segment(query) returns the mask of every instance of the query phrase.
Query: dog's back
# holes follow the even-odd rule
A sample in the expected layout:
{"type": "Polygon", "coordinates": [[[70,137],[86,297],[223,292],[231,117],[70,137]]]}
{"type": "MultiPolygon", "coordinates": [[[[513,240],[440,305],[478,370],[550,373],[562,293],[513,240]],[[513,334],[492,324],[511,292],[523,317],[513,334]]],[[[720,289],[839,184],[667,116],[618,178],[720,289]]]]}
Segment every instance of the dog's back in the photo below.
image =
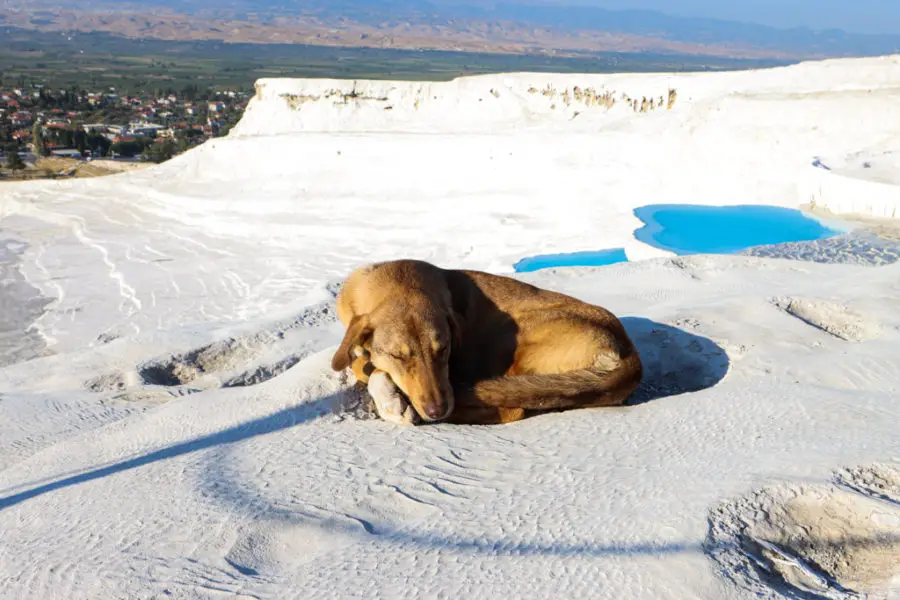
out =
{"type": "MultiPolygon", "coordinates": [[[[619,319],[602,307],[587,303],[567,295],[539,288],[512,278],[475,271],[448,271],[448,280],[457,282],[453,289],[455,306],[462,304],[463,342],[460,353],[453,356],[453,372],[458,383],[467,382],[469,402],[504,408],[545,409],[620,404],[630,396],[641,380],[642,366],[638,353],[619,319]],[[460,303],[456,298],[461,289],[468,301],[460,303]]],[[[458,404],[465,404],[466,390],[460,390],[458,404]]]]}

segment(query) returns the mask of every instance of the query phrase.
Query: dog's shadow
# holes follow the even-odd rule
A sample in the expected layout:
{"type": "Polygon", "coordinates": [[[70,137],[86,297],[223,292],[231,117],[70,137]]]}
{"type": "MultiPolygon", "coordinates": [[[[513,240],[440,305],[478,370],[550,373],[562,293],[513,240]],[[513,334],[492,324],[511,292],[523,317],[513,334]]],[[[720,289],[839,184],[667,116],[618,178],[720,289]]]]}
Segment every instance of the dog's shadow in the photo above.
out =
{"type": "Polygon", "coordinates": [[[641,385],[627,401],[627,405],[636,405],[658,399],[711,388],[722,380],[728,372],[730,363],[727,352],[712,340],[669,325],[663,324],[645,318],[625,317],[620,319],[629,336],[637,348],[643,365],[643,377],[641,385]]]}

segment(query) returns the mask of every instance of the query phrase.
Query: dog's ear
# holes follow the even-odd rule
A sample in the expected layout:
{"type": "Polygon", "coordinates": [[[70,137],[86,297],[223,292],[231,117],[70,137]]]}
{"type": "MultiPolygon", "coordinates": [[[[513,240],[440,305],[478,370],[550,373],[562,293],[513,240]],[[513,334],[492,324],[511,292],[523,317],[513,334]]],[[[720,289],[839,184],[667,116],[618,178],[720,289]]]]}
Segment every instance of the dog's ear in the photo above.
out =
{"type": "Polygon", "coordinates": [[[349,367],[354,357],[351,354],[354,347],[359,346],[363,346],[370,341],[373,331],[368,315],[355,316],[349,323],[343,339],[339,347],[332,358],[332,367],[334,371],[341,371],[349,367]]]}
{"type": "Polygon", "coordinates": [[[455,311],[451,310],[448,313],[448,320],[450,328],[451,340],[451,350],[456,350],[462,345],[462,323],[459,315],[455,311]]]}
{"type": "Polygon", "coordinates": [[[463,334],[464,316],[468,310],[471,282],[465,275],[458,271],[445,271],[445,279],[449,296],[447,306],[448,321],[450,326],[452,347],[456,349],[462,344],[463,334]]]}

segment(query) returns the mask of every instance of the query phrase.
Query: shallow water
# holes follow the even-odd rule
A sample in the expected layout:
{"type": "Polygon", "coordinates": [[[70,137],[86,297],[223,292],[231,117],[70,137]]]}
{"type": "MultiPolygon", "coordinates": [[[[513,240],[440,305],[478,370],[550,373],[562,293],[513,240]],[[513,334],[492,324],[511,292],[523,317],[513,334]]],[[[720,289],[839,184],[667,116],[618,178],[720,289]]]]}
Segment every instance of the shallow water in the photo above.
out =
{"type": "Polygon", "coordinates": [[[25,244],[9,239],[4,239],[0,234],[0,368],[12,364],[41,356],[46,353],[44,340],[30,327],[42,314],[49,300],[40,295],[39,291],[26,281],[19,270],[20,257],[25,248],[25,244]]]}
{"type": "Polygon", "coordinates": [[[515,272],[529,272],[553,267],[590,266],[604,266],[627,261],[627,257],[623,248],[616,248],[603,250],[545,255],[539,255],[525,258],[517,262],[514,266],[515,272]]]}
{"type": "Polygon", "coordinates": [[[726,207],[691,205],[649,205],[635,209],[634,214],[646,225],[633,233],[636,239],[651,246],[681,255],[702,253],[728,254],[742,251],[755,246],[819,240],[832,237],[842,232],[826,226],[820,221],[797,210],[768,206],[730,206],[726,207]]]}

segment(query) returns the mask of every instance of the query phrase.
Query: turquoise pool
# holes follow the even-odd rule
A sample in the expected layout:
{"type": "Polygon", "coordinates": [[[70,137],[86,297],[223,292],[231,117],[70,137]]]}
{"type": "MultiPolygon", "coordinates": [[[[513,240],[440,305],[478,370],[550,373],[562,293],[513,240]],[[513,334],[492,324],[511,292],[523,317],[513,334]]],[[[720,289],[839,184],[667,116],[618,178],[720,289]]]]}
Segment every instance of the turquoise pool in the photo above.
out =
{"type": "MultiPolygon", "coordinates": [[[[670,205],[649,205],[635,209],[634,213],[645,225],[634,232],[635,238],[648,245],[680,255],[708,253],[727,254],[738,252],[757,246],[825,239],[844,232],[798,210],[767,206],[746,205],[734,206],[670,205]]],[[[532,256],[518,261],[514,266],[515,272],[528,272],[551,267],[604,266],[628,261],[623,248],[532,256]]]]}
{"type": "Polygon", "coordinates": [[[726,254],[742,251],[755,246],[819,240],[838,235],[841,231],[828,227],[820,221],[798,210],[767,206],[743,205],[735,206],[663,205],[650,205],[635,209],[634,214],[646,224],[633,233],[636,239],[649,245],[681,255],[705,253],[726,254]]]}
{"type": "Polygon", "coordinates": [[[516,272],[529,272],[552,267],[591,266],[603,266],[627,261],[627,257],[623,248],[616,248],[604,250],[579,252],[562,254],[539,255],[522,259],[515,264],[514,268],[516,272]]]}

